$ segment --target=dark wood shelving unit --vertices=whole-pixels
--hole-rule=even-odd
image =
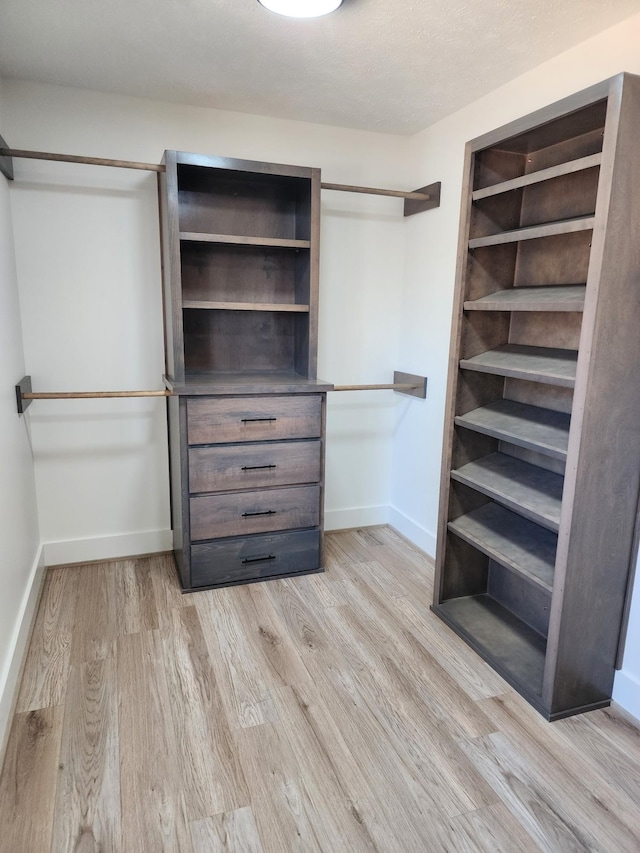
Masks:
[[[452,340],[433,610],[550,720],[609,704],[629,581],[635,563],[634,538],[640,479],[640,398],[632,392],[640,366],[637,339],[640,199],[640,77],[622,75],[468,143]]]
[[[333,387],[316,379],[320,170],[167,151],[161,192],[165,278],[166,384],[174,394],[169,400],[169,414],[174,551],[184,591],[320,571],[322,565],[323,494],[326,391]]]

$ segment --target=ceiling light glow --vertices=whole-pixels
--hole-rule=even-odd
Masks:
[[[269,10],[278,14],[290,17],[301,18],[312,18],[322,16],[334,11],[342,4],[343,0],[258,0],[259,3]]]

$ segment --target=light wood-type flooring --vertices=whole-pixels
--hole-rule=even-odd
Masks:
[[[640,731],[606,709],[549,725],[430,612],[432,566],[428,559],[387,527],[327,534],[326,573],[181,596],[169,556],[52,569],[48,576],[30,648],[0,784],[0,849],[9,853],[85,851],[248,853],[384,851],[389,853],[481,851],[519,853],[532,851],[636,853],[640,850]]]

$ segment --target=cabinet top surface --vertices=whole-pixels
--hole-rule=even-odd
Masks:
[[[318,168],[250,160],[172,150],[165,150],[162,161],[166,165],[186,165],[225,170],[268,175],[310,179],[321,172]]]
[[[175,395],[238,395],[242,394],[323,393],[333,389],[333,384],[315,379],[311,379],[292,373],[230,373],[188,373],[183,383],[177,383],[169,377],[164,377],[165,386]]]

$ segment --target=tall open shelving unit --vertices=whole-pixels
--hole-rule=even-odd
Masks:
[[[433,609],[546,717],[553,719],[609,704],[628,585],[632,570],[640,476],[640,417],[638,323],[640,310],[640,79],[625,73],[469,143],[467,148],[450,364]]]
[[[326,391],[333,387],[316,379],[317,341],[320,171],[315,169],[167,151],[161,193],[165,294],[165,324],[169,418],[174,551],[185,591],[321,570]]]

